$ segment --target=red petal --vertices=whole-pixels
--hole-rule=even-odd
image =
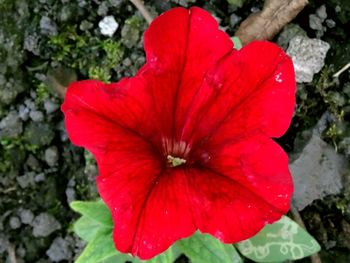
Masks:
[[[225,148],[220,152],[216,152],[204,168],[177,169],[171,168],[166,170],[154,169],[158,165],[145,159],[141,162],[128,163],[123,172],[117,171],[107,178],[100,177],[98,181],[98,187],[102,197],[111,209],[114,222],[114,239],[117,249],[124,253],[129,252],[143,259],[148,259],[164,251],[176,240],[189,236],[198,228],[202,232],[209,233],[227,243],[233,243],[247,238],[258,232],[265,224],[274,222],[287,212],[293,188],[286,155],[280,147],[270,139],[259,137],[235,145],[231,145]]]
[[[148,86],[153,87],[152,92],[158,105],[164,106],[162,110],[156,111],[162,122],[168,123],[166,134],[174,135],[178,140],[181,135],[181,129],[188,116],[192,100],[200,88],[202,84],[206,72],[215,65],[220,58],[231,51],[233,46],[232,42],[226,34],[218,29],[218,25],[214,18],[207,12],[199,8],[192,8],[188,10],[183,8],[175,8],[163,14],[153,21],[149,29],[145,32],[144,43],[147,59],[147,63],[139,74],[145,74],[147,79],[156,79]]]
[[[296,87],[292,62],[282,49],[269,42],[254,42],[238,51],[234,51],[221,60],[206,76],[206,80],[197,96],[187,123],[184,128],[184,141],[197,141],[197,146],[211,140],[209,148],[229,140],[236,141],[253,134],[262,133],[272,137],[279,137],[286,131],[290,123],[295,103],[295,91]]]
[[[200,231],[211,234],[227,243],[233,243],[250,237],[258,232],[265,224],[274,222],[288,211],[293,189],[292,179],[288,167],[288,158],[284,151],[271,139],[261,137],[257,137],[237,144],[227,146],[219,152],[214,152],[210,159],[204,168],[200,170],[191,170],[188,174],[189,185],[192,186],[192,204],[196,220],[196,224]]]
[[[144,259],[148,259],[164,251],[175,241],[179,239],[193,234],[196,229],[195,225],[192,219],[191,209],[186,188],[186,178],[182,170],[174,169],[163,171],[156,172],[150,168],[152,164],[145,164],[136,163],[127,167],[129,173],[124,175],[120,174],[106,178],[98,179],[98,185],[99,191],[103,199],[111,209],[114,222],[114,241],[117,249],[123,252],[130,252],[134,255]],[[149,176],[144,176],[150,173],[154,174],[152,180],[149,180]]]
[[[293,184],[288,165],[288,156],[280,146],[271,139],[264,136],[256,136],[234,144],[226,145],[218,151],[212,151],[212,157],[205,166],[220,173],[228,176],[258,196],[283,213],[285,213],[289,210],[290,200],[293,190]]]
[[[73,143],[79,146],[82,146],[93,152],[96,158],[103,156],[108,147],[111,148],[126,144],[130,140],[137,145],[137,142],[148,143],[148,147],[155,145],[158,140],[157,135],[159,129],[152,113],[151,100],[145,89],[143,81],[139,78],[135,77],[136,78],[124,79],[118,83],[106,84],[99,81],[93,80],[82,81],[71,84],[68,88],[62,108],[65,115],[65,122],[67,131],[70,138]]]
[[[182,192],[176,193],[177,189],[183,180],[182,174],[171,176],[163,173],[163,168],[166,161],[156,150],[153,143],[143,133],[147,127],[155,124],[146,122],[141,118],[145,115],[150,119],[147,115],[150,110],[142,106],[151,107],[144,101],[142,105],[138,100],[149,99],[143,96],[135,98],[128,91],[131,84],[137,95],[142,95],[143,85],[135,78],[124,80],[117,84],[107,84],[97,81],[84,81],[75,83],[69,86],[62,109],[65,114],[66,128],[73,143],[87,148],[96,156],[100,174],[98,178],[98,187],[100,195],[111,210],[114,222],[114,238],[117,249],[123,252],[130,252],[143,258],[150,258],[162,252],[176,240],[189,235],[195,231],[194,225],[186,214],[190,215],[189,202],[185,200],[187,196]],[[156,224],[161,231],[157,232]],[[140,124],[145,125],[139,129]],[[156,131],[155,136],[159,136]]]

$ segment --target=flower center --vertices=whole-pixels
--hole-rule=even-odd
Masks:
[[[168,167],[175,167],[186,164],[188,161],[190,151],[190,147],[189,146],[186,142],[182,141],[177,141],[165,138],[162,142],[163,150],[164,157],[166,158],[166,163]]]
[[[181,158],[177,157],[174,157],[170,155],[167,155],[167,159],[168,163],[170,166],[171,167],[176,167],[186,163],[186,159]]]

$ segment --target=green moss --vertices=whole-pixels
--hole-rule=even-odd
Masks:
[[[333,114],[334,118],[327,129],[324,134],[324,139],[332,143],[337,151],[339,143],[350,131],[349,124],[345,121],[347,117],[345,109],[350,106],[350,101],[346,93],[346,89],[340,89],[339,86],[341,85],[338,80],[332,77],[333,71],[334,71],[331,67],[325,66],[315,83],[316,91],[322,98],[322,102],[326,107],[327,110]]]
[[[73,68],[79,70],[81,74],[89,77],[90,78],[97,79],[108,82],[111,79],[117,65],[119,64],[123,57],[124,52],[121,43],[112,39],[106,39],[100,38],[86,34],[82,34],[77,28],[78,27],[69,25],[62,29],[59,34],[50,38],[49,44],[52,60],[68,68]]]
[[[136,29],[139,29],[140,30],[142,26],[143,22],[142,18],[140,16],[136,15],[133,16],[125,20],[125,24],[126,24]]]
[[[244,2],[246,1],[244,0],[227,0],[228,3],[233,6],[238,7],[242,7]]]
[[[0,153],[0,173],[5,174],[7,174],[11,169],[11,162],[9,160],[9,152],[5,150],[2,150]],[[3,144],[2,140],[1,143],[2,144]]]
[[[331,77],[331,68],[327,66],[325,66],[315,84],[316,90],[322,97],[325,104],[326,102],[328,109],[328,110],[336,116],[338,120],[342,119],[342,109],[341,109],[344,105],[346,100],[342,98],[342,94],[336,91],[336,83],[333,78],[332,80]]]
[[[342,215],[343,213],[344,215],[347,210],[348,202],[350,200],[346,200],[345,198],[341,198],[337,200],[336,204],[335,204],[337,209],[341,211]]]
[[[327,0],[329,6],[336,8],[338,5],[340,8],[339,12],[336,13],[337,17],[343,25],[349,22],[350,20],[350,2],[347,0]]]
[[[26,146],[28,150],[33,151],[37,150],[36,149],[50,144],[53,139],[55,134],[51,127],[48,123],[36,123],[32,122],[26,127],[23,138]]]
[[[97,65],[90,66],[88,70],[88,77],[92,79],[97,79],[106,82],[110,82],[112,77],[113,71],[121,61],[124,53],[120,42],[110,39],[102,40],[99,47],[104,51],[102,55],[102,59],[98,61]]]
[[[41,83],[37,85],[36,90],[37,100],[38,102],[42,102],[50,96],[49,89],[47,85],[45,83],[41,82]]]
[[[6,138],[0,141],[1,146],[3,147],[5,154],[6,154],[11,150],[15,148],[17,148],[21,151],[25,152],[26,151],[35,154],[37,153],[40,147],[27,141],[24,136],[19,136],[21,135],[14,137],[16,138],[6,139]]]
[[[128,48],[132,48],[132,47],[136,46],[139,41],[141,35],[141,31],[143,31],[143,26],[144,24],[142,18],[136,15],[133,16],[125,20],[125,23],[122,29],[121,34],[122,38],[121,39],[122,43]]]
[[[50,37],[48,44],[51,54],[51,59],[55,61],[60,62],[74,68],[78,68],[82,66],[86,63],[84,53],[87,53],[88,50],[94,39],[91,39],[87,36],[79,35],[77,32],[77,25],[69,25],[62,28],[59,34]]]
[[[91,79],[93,79],[100,80],[104,82],[109,83],[111,78],[110,71],[108,68],[98,67],[100,66],[96,66],[92,67],[89,67],[88,73],[88,77]]]
[[[109,39],[101,41],[101,46],[104,51],[105,51],[106,55],[106,61],[104,64],[110,68],[112,69],[113,68],[120,62],[123,56],[123,51],[121,43],[117,41],[115,41],[111,39]]]
[[[89,151],[85,150],[84,151],[85,165],[87,166],[92,165],[96,165],[96,162],[94,157]]]
[[[23,136],[19,135],[13,138],[5,138],[0,141],[0,146],[2,149],[0,152],[0,172],[7,173],[12,170],[18,170],[22,168],[25,157],[27,153],[37,154],[40,148],[36,145],[31,144],[26,141]]]
[[[297,107],[295,116],[292,125],[292,130],[298,132],[313,128],[324,112],[328,111],[332,117],[329,121],[328,126],[322,134],[324,140],[331,144],[338,151],[346,153],[348,150],[344,143],[344,139],[350,136],[350,126],[347,120],[349,117],[350,99],[347,85],[342,83],[340,79],[333,78],[334,68],[330,66],[325,66],[319,75],[317,75],[311,84],[299,85],[297,93]]]

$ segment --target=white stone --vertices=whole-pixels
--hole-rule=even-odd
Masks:
[[[296,208],[300,211],[315,200],[320,199],[328,195],[340,193],[342,186],[342,178],[346,170],[347,162],[344,156],[339,155],[332,147],[325,142],[314,132],[312,136],[296,160],[290,164],[290,169],[293,176],[294,188],[293,201]]]
[[[102,35],[103,35],[107,36],[112,37],[114,33],[115,33],[119,26],[119,25],[113,16],[105,16],[99,23],[99,27]]]
[[[292,58],[296,75],[296,81],[299,83],[307,83],[312,82],[314,74],[318,73],[323,67],[325,62],[324,61],[327,53],[330,47],[328,43],[318,39],[311,39],[307,37],[303,36],[297,36],[292,38],[290,42],[287,50],[287,54]]]

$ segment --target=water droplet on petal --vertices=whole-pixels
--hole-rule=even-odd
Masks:
[[[217,230],[214,235],[215,237],[221,241],[224,240],[224,236],[222,231],[218,230]]]
[[[151,250],[153,248],[152,244],[151,244],[144,240],[142,243],[143,243],[143,244],[146,248]]]
[[[248,174],[247,177],[249,181],[254,180],[255,180],[255,176],[250,174]]]
[[[275,81],[279,83],[282,83],[283,80],[281,79],[282,73],[281,72],[275,75]]]
[[[147,63],[151,69],[153,69],[155,74],[159,74],[163,72],[163,70],[164,70],[158,57],[154,55],[149,55],[148,60],[147,58]]]
[[[223,80],[221,76],[215,73],[213,74],[209,73],[205,76],[205,80],[209,86],[213,88],[214,90],[218,91],[222,89],[224,85],[224,84]]]
[[[216,89],[218,90],[222,89],[223,85],[223,83],[221,82],[217,82],[215,86]]]
[[[155,56],[151,57],[149,61],[151,64],[155,64],[158,60],[159,59]]]

